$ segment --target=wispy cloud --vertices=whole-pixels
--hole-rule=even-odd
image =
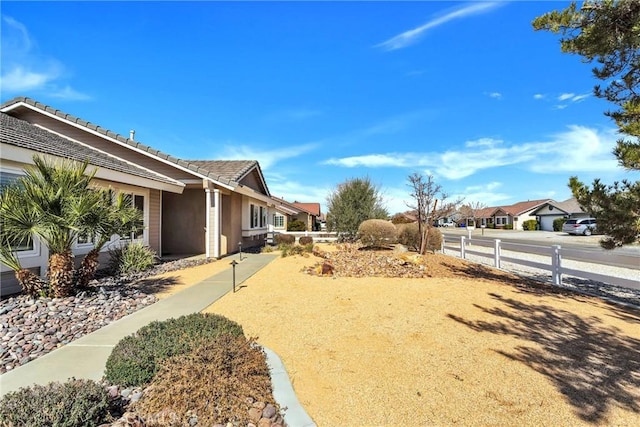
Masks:
[[[557,97],[557,100],[561,102],[566,101],[574,102],[578,102],[582,101],[590,96],[590,93],[588,93],[577,95],[574,93],[563,93]]]
[[[300,108],[295,108],[291,109],[278,110],[268,114],[263,118],[269,122],[292,122],[305,120],[316,117],[320,116],[324,113],[321,111],[316,109]]]
[[[276,149],[261,150],[247,145],[227,144],[222,148],[222,153],[216,153],[216,156],[222,158],[229,160],[241,160],[245,159],[258,160],[260,164],[261,169],[267,170],[280,161],[300,156],[314,150],[319,147],[320,144],[312,143],[285,147],[279,147]]]
[[[502,94],[499,92],[492,92],[488,93],[488,96],[495,99],[500,99],[502,98]]]
[[[385,50],[390,51],[404,48],[413,44],[429,30],[445,24],[451,21],[486,12],[498,6],[497,2],[489,3],[476,3],[458,8],[442,16],[433,19],[420,26],[397,35],[383,42],[374,46]]]
[[[435,174],[451,180],[462,179],[483,170],[512,165],[540,173],[607,172],[617,170],[617,164],[611,153],[617,137],[615,130],[601,131],[587,127],[573,125],[567,130],[554,135],[547,141],[537,141],[518,144],[508,144],[503,141],[486,138],[465,143],[465,150],[450,150],[439,153],[380,153],[328,159],[323,164],[352,168],[356,167],[375,168],[385,167],[408,168],[427,168]]]
[[[541,94],[537,93],[539,94],[534,94],[533,97],[534,99],[539,100],[543,99],[547,96],[543,94]]]
[[[0,68],[0,90],[6,94],[27,94],[31,92],[42,93],[52,97],[79,100],[89,99],[89,97],[72,88],[67,84],[60,84],[65,77],[65,68],[59,61],[38,52],[37,44],[32,38],[26,26],[10,16],[2,15],[1,37],[2,61]]]

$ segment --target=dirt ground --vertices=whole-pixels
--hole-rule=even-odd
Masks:
[[[245,282],[239,292],[227,295],[207,309],[241,323],[247,336],[258,336],[258,342],[274,350],[283,360],[300,402],[319,426],[388,426],[407,425],[524,426],[640,425],[640,311],[612,305],[591,297],[553,291],[549,287],[526,281],[508,274],[445,256],[427,257],[426,267],[432,278],[343,277],[337,269],[334,277],[311,275],[321,258],[296,256],[276,259]],[[371,268],[372,258],[359,262],[357,258],[348,264],[354,269]],[[186,269],[179,280],[187,285],[192,282]],[[197,267],[201,274],[210,274],[213,265]]]

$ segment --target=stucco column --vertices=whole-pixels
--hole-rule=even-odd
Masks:
[[[220,245],[221,223],[221,206],[220,189],[214,189],[213,194],[213,234],[212,238],[213,244],[213,257],[218,258],[221,256]]]
[[[210,189],[206,188],[205,190],[206,200],[206,209],[205,216],[206,220],[205,231],[205,254],[206,258],[211,258],[211,246],[210,242],[211,228],[210,220],[211,214],[210,216],[211,198],[211,193]]]

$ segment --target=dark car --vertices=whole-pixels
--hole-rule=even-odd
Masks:
[[[590,236],[592,234],[596,233],[596,219],[592,218],[584,218],[582,219],[570,219],[565,222],[562,228],[562,231],[570,234]]]

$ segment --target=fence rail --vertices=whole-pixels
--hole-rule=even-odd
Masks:
[[[608,265],[603,263],[597,253],[575,249],[563,249],[560,245],[546,246],[502,242],[498,239],[492,241],[472,239],[462,236],[458,239],[443,237],[442,252],[444,253],[446,249],[459,252],[461,258],[465,259],[470,254],[494,260],[492,265],[500,270],[503,262],[513,263],[551,272],[551,280],[554,285],[562,285],[563,276],[570,276],[633,289],[640,289],[640,280],[636,280],[570,268],[562,264],[563,258],[594,264]],[[527,254],[532,254],[548,258],[548,262],[542,262],[503,255],[501,251],[506,251]],[[472,249],[476,246],[483,248],[491,248],[489,252]]]

